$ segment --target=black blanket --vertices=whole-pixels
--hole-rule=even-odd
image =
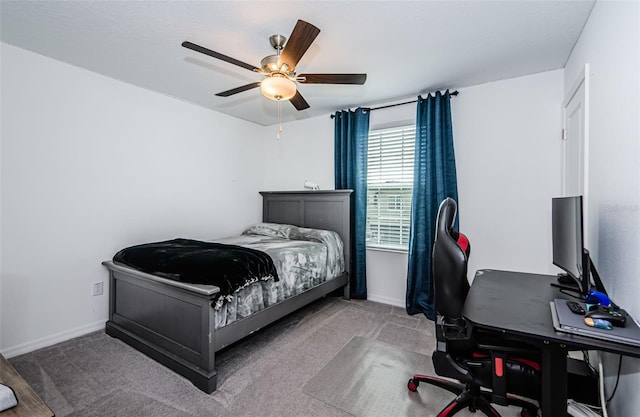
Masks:
[[[227,299],[240,289],[253,282],[272,278],[278,282],[277,272],[273,261],[269,255],[261,251],[234,245],[230,245],[185,239],[176,239],[167,241],[144,244],[125,248],[114,255],[114,261],[144,272],[186,283],[215,285],[221,289],[216,299],[223,297]]]

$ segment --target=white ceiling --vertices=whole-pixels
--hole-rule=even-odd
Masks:
[[[289,121],[330,114],[340,109],[391,102],[446,88],[455,89],[492,81],[563,68],[596,0],[525,1],[288,1],[1,1],[0,13],[1,38],[3,42],[135,85],[263,125],[278,123],[276,103],[263,97],[257,88],[228,98],[216,97],[215,93],[260,80],[260,75],[180,46],[186,40],[259,67],[261,58],[274,53],[267,38],[273,34],[289,35],[298,18],[320,27],[321,32],[297,66],[297,73],[368,73],[367,83],[362,86],[338,85],[300,85],[299,90],[312,108],[298,112],[290,103],[282,103],[283,121]]]

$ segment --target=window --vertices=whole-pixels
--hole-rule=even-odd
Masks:
[[[366,223],[367,247],[373,247],[406,250],[408,246],[413,179],[415,136],[415,126],[404,126],[400,127],[375,130],[370,131],[368,140],[367,173],[367,219]]]

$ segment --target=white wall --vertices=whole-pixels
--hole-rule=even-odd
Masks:
[[[484,268],[542,273],[554,273],[558,270],[552,265],[551,228],[551,198],[560,195],[560,151],[561,135],[562,69],[528,76],[505,80],[464,89],[453,102],[452,110],[459,189],[460,230],[470,238],[472,250],[469,263],[469,273]]]
[[[9,357],[103,327],[107,317],[108,272],[100,264],[122,247],[146,241],[178,237],[209,238],[237,233],[243,227],[260,219],[263,160],[261,156],[265,140],[262,127],[133,86],[1,43],[2,62],[1,129],[1,247],[0,350]],[[105,295],[93,297],[89,289],[94,281],[105,281]]]
[[[492,268],[544,273],[556,272],[551,262],[551,231],[550,200],[560,194],[560,139],[563,72],[559,70],[461,89],[458,97],[452,99],[452,116],[459,189],[461,229],[468,235],[472,243],[472,253],[469,267],[471,279],[477,268]],[[266,183],[275,188],[299,189],[306,178],[320,183],[322,188],[333,189],[333,121],[327,116],[286,124],[284,135],[277,147],[266,150],[267,164]],[[399,306],[405,306],[407,254],[367,250],[368,299]],[[390,126],[395,121],[415,123],[415,105],[406,105],[371,112],[370,128]],[[299,153],[302,149],[308,156],[303,159]]]
[[[609,2],[598,1],[595,6],[581,36],[570,57],[565,69],[565,92],[571,87],[587,62],[590,66],[589,168],[588,177],[589,213],[588,226],[591,238],[589,250],[607,289],[617,303],[625,308],[636,318],[640,317],[639,299],[640,295],[640,234],[640,108],[640,2]],[[608,408],[610,417],[636,416],[640,407],[640,360],[626,357],[622,361],[622,372],[616,394]],[[615,384],[619,355],[604,355],[606,397],[610,396]]]
[[[279,141],[276,137],[278,126],[268,126],[263,128],[263,136],[266,143],[264,150],[265,167],[264,178],[266,190],[303,190],[304,181],[308,180],[319,185],[320,189],[334,189],[334,175],[333,171],[334,161],[334,134],[332,120],[327,116],[308,119],[284,124]]]

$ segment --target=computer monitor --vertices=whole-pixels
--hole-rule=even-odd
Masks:
[[[553,264],[565,271],[567,275],[575,281],[581,294],[585,294],[588,289],[584,290],[584,285],[581,279],[582,250],[584,246],[583,239],[582,208],[582,196],[552,198],[552,232],[553,254]]]
[[[552,198],[552,231],[553,253],[553,264],[565,271],[567,276],[573,279],[578,288],[571,288],[577,290],[584,297],[593,286],[598,291],[605,293],[604,287],[590,257],[588,250],[584,246],[583,201],[582,196],[572,196],[568,197]],[[590,283],[592,277],[595,284]]]

